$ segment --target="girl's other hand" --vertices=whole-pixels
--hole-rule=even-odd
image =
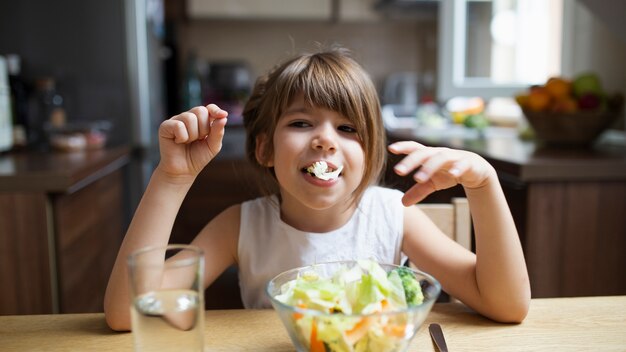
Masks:
[[[159,130],[159,144],[161,158],[158,169],[173,180],[179,180],[183,182],[193,181],[199,172],[217,155],[221,148],[228,113],[214,104],[206,106],[199,106],[175,116],[161,123]]]
[[[388,148],[391,153],[398,155],[405,154],[404,158],[393,167],[397,175],[405,176],[413,172],[413,178],[417,183],[406,192],[403,198],[403,204],[406,206],[414,204],[422,200],[430,194],[436,191],[449,188],[459,184],[466,188],[477,189],[488,183],[491,177],[497,177],[495,170],[488,162],[478,155],[467,151],[445,148],[428,147],[413,141],[404,141],[391,144]]]

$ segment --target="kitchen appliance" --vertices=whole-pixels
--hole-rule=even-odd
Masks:
[[[251,71],[248,64],[242,61],[224,61],[220,62],[209,62],[206,80],[206,93],[203,98],[204,104],[214,103],[229,112],[229,123],[231,126],[237,124],[243,124],[243,119],[242,115],[244,106],[251,92],[253,83]]]
[[[385,81],[384,94],[384,104],[400,105],[413,106],[417,105],[418,99],[418,74],[415,72],[398,72],[390,75]]]
[[[388,129],[405,128],[410,128],[415,126],[418,106],[418,74],[415,72],[397,72],[388,76],[384,84],[382,113],[385,125]]]
[[[0,56],[0,152],[11,149],[13,145],[12,130],[12,124],[10,94],[7,65],[4,57]]]
[[[161,122],[167,118],[165,92],[173,83],[166,84],[164,77],[164,56],[168,51],[165,45],[164,0],[149,0],[73,1],[61,0],[57,1],[24,1],[20,2],[0,1],[0,21],[4,28],[16,28],[12,31],[0,30],[0,53],[14,53],[20,55],[26,64],[22,73],[25,80],[33,82],[36,77],[49,76],[57,79],[59,91],[63,93],[65,106],[69,120],[78,122],[109,121],[112,127],[109,136],[109,145],[129,145],[143,158],[135,158],[130,168],[131,190],[140,190],[131,195],[131,208],[139,202],[140,191],[144,189],[157,159],[158,129]],[[145,155],[156,155],[150,161]]]

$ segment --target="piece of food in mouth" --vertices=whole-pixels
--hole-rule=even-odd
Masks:
[[[324,161],[317,161],[307,168],[306,171],[310,174],[320,179],[325,180],[337,179],[343,168],[342,164],[335,170],[329,169],[328,164]]]

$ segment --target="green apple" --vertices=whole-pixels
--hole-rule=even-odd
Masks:
[[[584,73],[579,75],[573,80],[572,84],[572,88],[576,96],[580,97],[586,94],[593,94],[597,96],[603,95],[600,79],[596,74],[592,73]]]
[[[476,114],[468,115],[464,121],[464,123],[465,127],[477,129],[477,130],[481,130],[485,128],[489,125],[489,122],[486,118],[481,112],[480,114]]]

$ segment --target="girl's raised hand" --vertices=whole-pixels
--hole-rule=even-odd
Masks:
[[[206,106],[198,106],[188,111],[172,117],[161,124],[159,130],[159,143],[161,159],[158,168],[169,177],[186,181],[192,181],[203,168],[217,155],[221,148],[228,113],[214,104]]]
[[[413,179],[417,182],[405,194],[402,200],[405,206],[417,203],[433,192],[452,187],[460,183],[466,188],[480,188],[489,182],[490,177],[497,177],[495,170],[488,162],[478,155],[467,151],[445,148],[428,147],[413,141],[404,141],[391,144],[388,148],[391,153],[398,155],[407,155],[393,167],[397,175],[405,176],[413,172]]]

